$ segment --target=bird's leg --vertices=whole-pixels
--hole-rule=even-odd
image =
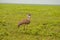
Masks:
[[[25,24],[24,26],[24,31],[25,29]]]
[[[25,24],[24,26],[24,30],[27,30],[27,26],[29,26]]]
[[[25,30],[28,30],[28,26],[30,25],[26,24]]]

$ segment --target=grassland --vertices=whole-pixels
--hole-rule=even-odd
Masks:
[[[21,5],[17,4],[0,4],[0,40],[60,40],[60,6],[48,6],[46,5],[47,6],[41,5],[23,5],[19,4]],[[31,22],[28,26],[26,25],[25,24],[26,28],[24,31],[24,25],[20,25],[22,26],[19,28],[17,28],[18,22],[24,18],[26,18],[26,14],[28,13],[31,13],[32,17],[31,15]]]

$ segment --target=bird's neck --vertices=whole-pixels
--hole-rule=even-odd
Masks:
[[[31,18],[32,17],[28,16],[27,20],[30,20]]]

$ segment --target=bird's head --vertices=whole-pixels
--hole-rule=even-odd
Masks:
[[[31,14],[27,14],[28,17],[31,17]]]
[[[27,14],[28,19],[27,17],[27,19],[30,20],[31,16],[31,14]]]

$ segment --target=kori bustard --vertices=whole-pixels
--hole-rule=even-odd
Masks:
[[[21,25],[26,24],[30,24],[31,14],[27,14],[27,18],[22,20],[18,23],[18,29]]]

